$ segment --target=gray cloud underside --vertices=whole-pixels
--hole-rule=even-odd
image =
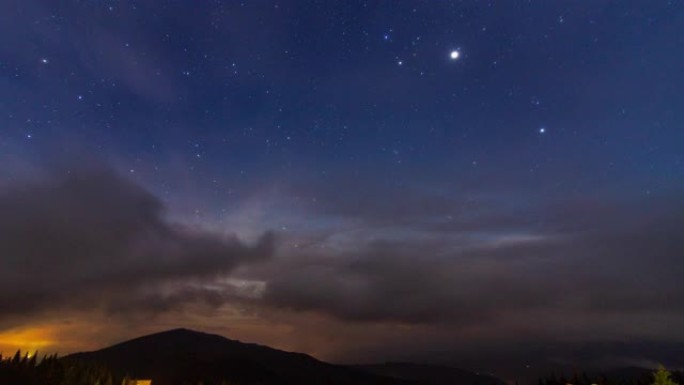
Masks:
[[[109,169],[95,169],[54,176],[38,182],[5,188],[0,195],[0,313],[4,317],[60,307],[77,307],[94,308],[99,306],[113,310],[165,309],[175,304],[199,299],[217,303],[216,293],[189,290],[179,293],[168,290],[174,283],[208,279],[225,275],[241,265],[268,259],[273,255],[274,239],[267,233],[253,246],[243,244],[237,239],[189,229],[169,222],[165,217],[163,206],[158,199],[140,187],[120,177]]]
[[[487,224],[477,219],[470,222],[461,218],[452,227],[446,220],[438,226],[431,223],[411,227],[422,235],[421,239],[373,240],[358,243],[354,249],[335,253],[307,250],[288,258],[279,258],[271,262],[269,270],[259,272],[259,278],[270,282],[263,301],[274,306],[326,313],[346,320],[421,323],[443,323],[460,325],[504,319],[523,312],[582,314],[593,316],[604,314],[636,315],[651,312],[660,314],[681,315],[684,308],[684,287],[680,283],[684,267],[684,237],[679,236],[684,225],[684,209],[673,195],[659,200],[628,202],[586,202],[568,201],[548,202],[528,213],[537,218],[533,222],[524,212],[500,210],[496,216],[490,216],[492,231],[486,232]],[[366,222],[385,221],[391,210],[383,208],[377,211],[370,210],[365,213]],[[401,218],[417,216],[415,207],[405,207],[396,214]],[[385,200],[381,206],[392,206]],[[434,218],[435,210],[428,210]]]

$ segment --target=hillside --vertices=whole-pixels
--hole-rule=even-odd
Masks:
[[[359,384],[402,385],[406,382],[377,375],[352,368],[325,363],[304,354],[286,352],[259,345],[244,343],[215,335],[182,329],[178,329],[141,337],[97,351],[70,355],[66,359],[98,363],[107,366],[117,374],[140,378],[152,378],[154,385],[170,385],[195,384],[201,381],[206,385],[226,382],[241,384],[283,385],[292,384],[325,384],[336,385]]]

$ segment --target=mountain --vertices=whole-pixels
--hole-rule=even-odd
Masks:
[[[182,329],[177,329],[136,338],[98,351],[72,354],[63,359],[106,366],[117,375],[137,378],[152,379],[154,385],[194,385],[201,382],[205,385],[217,385],[225,383],[233,385],[381,385],[505,385],[501,380],[450,367],[404,363],[391,363],[375,365],[344,366],[325,363],[305,354],[287,352],[260,345],[245,343],[216,335]]]
[[[670,370],[682,370],[684,361],[684,343],[680,341],[649,341],[632,339],[582,342],[574,341],[540,342],[542,341],[494,342],[486,346],[453,350],[442,350],[431,353],[414,356],[409,356],[405,359],[412,362],[426,362],[449,366],[476,368],[482,373],[495,373],[497,377],[505,379],[508,383],[537,384],[539,379],[554,375],[572,378],[577,373],[610,375],[616,377],[643,378],[642,372],[652,372],[660,362]]]
[[[97,351],[68,355],[65,359],[101,364],[108,367],[115,373],[136,378],[152,379],[154,385],[172,385],[197,384],[201,382],[205,385],[220,384],[224,381],[229,384],[248,385],[256,384],[265,385],[314,385],[318,384],[333,385],[371,384],[386,385],[411,385],[408,382],[371,373],[354,368],[329,364],[304,354],[286,352],[259,345],[244,343],[219,336],[183,329],[177,329],[138,338]]]
[[[477,374],[466,370],[445,366],[430,365],[410,363],[387,363],[383,364],[356,366],[356,368],[371,373],[388,377],[420,383],[422,385],[452,385],[456,384],[479,385],[506,385],[503,381],[491,376]]]
[[[609,381],[613,383],[651,383],[653,380],[653,369],[649,369],[638,367],[624,367],[610,370],[603,373],[597,373],[604,377]],[[677,375],[676,371],[674,374]]]

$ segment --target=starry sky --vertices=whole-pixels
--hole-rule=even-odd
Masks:
[[[94,348],[149,332],[183,326],[311,354],[335,362],[372,362],[393,359],[447,362],[505,374],[539,364],[541,357],[563,363],[581,358],[562,356],[579,348],[590,362],[650,363],[674,358],[666,354],[684,343],[684,287],[680,283],[684,268],[684,96],[684,3],[675,0],[375,1],[143,1],[9,0],[0,2],[0,352],[24,348],[68,352]]]

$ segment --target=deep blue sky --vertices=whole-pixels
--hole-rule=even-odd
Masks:
[[[230,273],[268,288],[245,306],[322,317],[362,330],[368,321],[418,325],[426,330],[403,342],[417,353],[453,347],[441,337],[462,338],[465,332],[477,347],[525,324],[509,314],[572,314],[573,321],[543,320],[532,336],[542,340],[570,327],[573,341],[595,340],[606,329],[617,335],[659,340],[683,338],[665,330],[682,314],[675,277],[684,267],[674,258],[684,250],[674,231],[684,220],[681,200],[684,183],[684,5],[679,1],[146,1],[7,1],[0,3],[0,188],[10,192],[30,181],[48,183],[74,175],[103,173],[116,182],[140,185],[168,214],[162,218],[192,230],[235,235],[250,243],[269,230],[279,238],[274,265]],[[247,337],[345,360],[356,353],[340,340],[323,349],[319,340],[300,346],[279,334],[239,331]],[[455,271],[453,281],[474,276],[481,280],[451,287],[428,284],[443,269]],[[565,279],[583,284],[606,284],[605,298],[560,284]],[[473,335],[462,315],[473,311],[483,329]],[[392,350],[381,337],[368,343],[379,355]],[[492,318],[490,309],[471,309],[469,300],[505,312]],[[648,261],[655,259],[672,268],[650,272]],[[646,314],[667,313],[655,326],[644,320]],[[556,295],[541,300],[527,284]],[[505,282],[499,291],[480,286],[478,282]],[[306,321],[286,319],[294,330],[305,330]],[[593,302],[616,310],[599,316]],[[416,287],[404,283],[410,271],[416,273]],[[642,314],[640,303],[661,305]],[[189,326],[217,328],[188,320]],[[453,315],[445,306],[463,307]],[[626,323],[625,313],[638,317]],[[323,270],[306,271],[313,264]]]

